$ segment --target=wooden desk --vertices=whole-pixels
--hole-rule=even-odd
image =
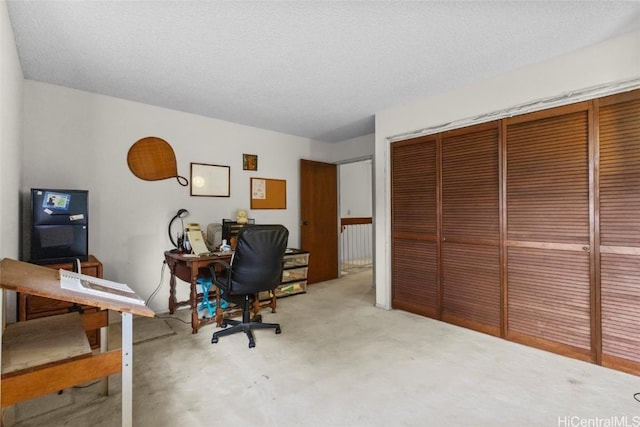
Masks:
[[[203,297],[197,291],[197,284],[196,280],[201,277],[212,277],[207,267],[213,260],[222,260],[230,262],[231,258],[231,254],[226,255],[196,256],[185,256],[181,254],[165,251],[165,259],[171,271],[170,284],[169,309],[170,314],[174,313],[176,308],[185,305],[190,305],[192,312],[191,316],[192,332],[193,334],[197,333],[199,328],[218,319],[218,324],[221,320],[221,310],[216,310],[216,318],[198,318],[198,299]],[[190,284],[190,296],[188,300],[181,301],[177,301],[176,294],[176,277]]]
[[[76,313],[60,316],[53,316],[7,325],[3,338],[3,356],[6,351],[9,357],[2,357],[2,375],[0,381],[0,403],[3,407],[70,387],[85,382],[122,372],[122,426],[132,427],[132,375],[133,349],[132,338],[133,314],[151,317],[155,314],[146,306],[123,302],[77,292],[61,288],[57,271],[46,267],[6,258],[0,262],[0,287],[17,292],[97,307],[122,312],[122,349],[93,353],[89,349],[82,322]],[[72,347],[66,352],[61,347],[54,350],[50,345],[51,339],[44,340],[41,333],[49,328],[56,329],[45,337],[57,333],[61,336],[82,336],[86,344],[73,340],[67,343]],[[31,357],[32,361],[24,362],[19,359],[35,353],[40,357]],[[37,341],[24,342],[24,336],[31,336],[41,341],[39,346]],[[55,361],[44,357],[56,354]]]

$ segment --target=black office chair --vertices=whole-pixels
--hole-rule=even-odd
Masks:
[[[273,290],[282,283],[283,260],[288,241],[288,231],[283,225],[253,225],[247,224],[238,232],[235,251],[230,264],[223,261],[215,261],[209,265],[212,277],[212,283],[221,289],[223,298],[227,301],[232,302],[242,308],[242,321],[227,319],[222,320],[221,327],[226,328],[229,324],[234,326],[215,332],[212,337],[211,343],[217,343],[219,337],[244,331],[249,340],[249,348],[256,347],[252,329],[274,328],[277,335],[282,332],[279,324],[263,323],[260,313],[251,319],[251,307],[260,292]],[[222,265],[226,270],[224,276],[216,272],[216,265]]]

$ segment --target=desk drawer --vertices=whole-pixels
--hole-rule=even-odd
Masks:
[[[307,266],[309,261],[309,253],[300,253],[302,254],[285,255],[284,260],[284,269],[292,268],[300,266]]]
[[[302,267],[293,269],[283,270],[282,277],[282,282],[284,283],[301,280],[305,280],[307,277],[307,271],[308,267]]]
[[[276,297],[279,298],[306,292],[307,286],[307,280],[302,281],[294,282],[283,284],[276,288],[274,292]],[[265,301],[270,299],[271,295],[269,291],[266,291],[259,293],[258,297],[260,301]]]

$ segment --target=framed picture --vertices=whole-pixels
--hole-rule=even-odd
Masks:
[[[258,170],[258,157],[257,155],[249,154],[243,154],[243,170],[247,170],[256,171]]]
[[[226,197],[230,197],[230,167],[218,165],[197,163],[191,163],[190,173],[191,171],[191,196]]]

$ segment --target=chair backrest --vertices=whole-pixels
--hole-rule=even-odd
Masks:
[[[288,229],[281,225],[253,225],[247,224],[238,233],[235,251],[231,265],[231,279],[229,295],[245,295],[275,289],[282,281],[283,260],[288,242]]]

